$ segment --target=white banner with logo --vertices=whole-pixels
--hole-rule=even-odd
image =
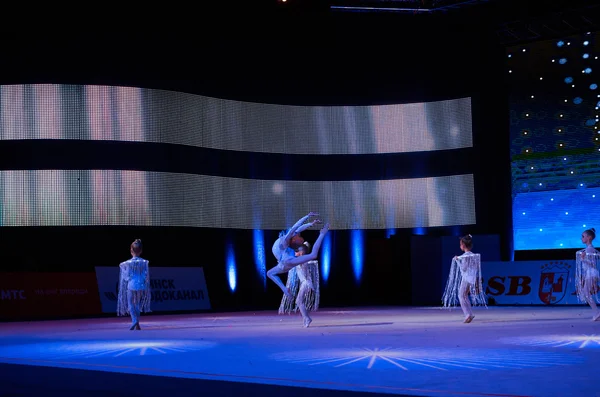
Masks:
[[[519,304],[532,305],[580,304],[575,293],[575,260],[561,260],[556,261],[528,261],[506,262],[482,262],[482,273],[484,286],[488,299],[497,304],[515,305]]]
[[[150,267],[151,297],[152,295],[151,308],[152,312],[169,311],[206,310],[211,308],[204,274],[202,267]],[[119,266],[112,267],[95,267],[102,309],[103,313],[116,313],[119,275]]]

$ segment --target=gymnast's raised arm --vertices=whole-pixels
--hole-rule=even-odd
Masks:
[[[319,214],[315,212],[310,212],[309,214],[303,217],[299,220],[290,228],[285,236],[283,244],[285,245],[284,249],[289,246],[291,238],[296,234],[306,229],[314,224],[314,222],[310,223],[306,225],[302,225],[312,216],[318,216]]]

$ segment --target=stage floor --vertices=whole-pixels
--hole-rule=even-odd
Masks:
[[[426,396],[600,396],[600,322],[591,322],[591,310],[587,307],[493,307],[488,309],[476,309],[473,324],[463,324],[461,310],[448,311],[437,308],[366,308],[331,310],[324,309],[314,313],[311,328],[302,328],[301,316],[277,315],[275,311],[192,315],[150,315],[141,317],[142,331],[129,331],[129,318],[94,319],[0,324],[0,363],[11,364],[0,368],[0,389],[12,391],[14,395],[29,395],[26,389],[45,390],[45,395],[64,395],[65,390],[78,390],[79,395],[109,395],[118,395],[119,385],[103,380],[101,386],[90,384],[91,374],[119,373],[152,375],[152,379],[201,379],[205,381],[224,381],[246,387],[235,391],[236,395],[255,394],[253,387],[259,384],[278,385],[277,393],[284,393],[283,386],[299,387],[313,395],[323,395],[324,390],[342,390],[373,393]],[[64,381],[55,382],[61,375],[46,367],[55,367],[86,370],[86,384],[77,384],[69,374]],[[143,378],[136,375],[135,380],[143,389]],[[220,395],[227,395],[225,388],[221,387]],[[142,395],[152,395],[152,389]]]

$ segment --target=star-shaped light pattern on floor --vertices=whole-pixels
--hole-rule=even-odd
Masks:
[[[212,347],[217,344],[211,342],[192,340],[164,340],[142,341],[138,340],[102,341],[66,341],[46,343],[36,343],[20,345],[0,346],[0,359],[35,359],[60,360],[76,358],[80,359],[111,358],[181,353],[206,349]]]
[[[583,349],[600,349],[600,335],[593,334],[591,335],[548,335],[528,337],[508,338],[502,339],[503,343],[518,345],[533,346],[558,347],[563,347]]]
[[[426,370],[497,370],[520,369],[560,366],[581,363],[581,358],[574,356],[549,352],[459,348],[454,349],[442,348],[387,348],[321,349],[275,354],[271,358],[276,360],[296,364],[302,364],[311,366],[320,365],[327,365],[337,368],[348,367],[370,369]]]

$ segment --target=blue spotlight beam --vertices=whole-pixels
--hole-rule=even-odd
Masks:
[[[266,254],[264,238],[264,231],[253,229],[254,255],[254,259],[257,273],[262,281],[265,290],[267,285],[266,270]]]
[[[330,271],[331,257],[331,236],[332,232],[329,232],[324,238],[323,242],[321,246],[320,260],[321,268],[320,272],[321,274],[321,280],[326,284],[329,278]]]
[[[360,285],[362,277],[364,262],[364,230],[351,230],[351,252],[352,264],[356,283]]]
[[[237,284],[237,273],[235,256],[233,242],[228,242],[226,246],[226,262],[227,276],[228,282],[231,292],[235,292]]]

